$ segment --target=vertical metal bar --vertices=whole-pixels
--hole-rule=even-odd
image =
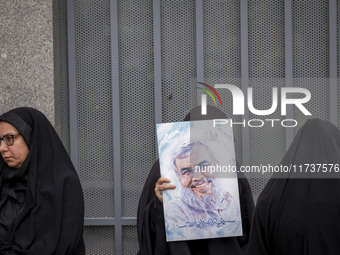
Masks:
[[[114,186],[114,194],[115,216],[116,221],[115,228],[115,249],[114,254],[122,254],[122,231],[121,192],[121,169],[120,126],[120,118],[121,120],[120,111],[120,88],[119,65],[119,42],[118,38],[119,34],[118,25],[118,7],[117,0],[110,0],[110,12],[111,46],[111,62],[112,84],[112,105],[113,137],[113,146],[114,154],[113,158]]]
[[[203,1],[201,0],[196,0],[196,63],[197,81],[204,82],[204,36],[203,5]],[[202,103],[200,102],[202,92],[198,89],[196,89],[197,92],[197,96],[196,105],[200,105]]]
[[[292,0],[285,0],[284,6],[285,16],[285,86],[288,87],[292,87],[294,86],[293,81],[293,40],[292,35],[293,35],[292,31],[293,27],[292,22]],[[289,147],[294,138],[294,127],[287,127],[285,128],[286,140],[286,149],[287,151]],[[290,104],[287,108],[287,116],[286,114],[287,119],[293,119],[294,117],[293,107]]]
[[[162,123],[162,69],[161,46],[161,0],[153,0],[153,27],[154,59],[154,90],[155,98],[154,96],[155,110],[155,123]],[[158,144],[156,139],[155,141],[156,145],[155,147],[156,149],[156,158],[158,158]]]
[[[76,71],[76,49],[75,34],[76,36],[75,27],[75,6],[74,0],[68,0],[67,3],[67,23],[68,45],[68,67],[69,89],[69,97],[70,129],[70,157],[74,165],[77,172],[79,172],[78,165],[78,135],[77,126],[78,122],[77,113],[77,94]]]
[[[330,120],[334,125],[338,126],[338,106],[337,75],[337,0],[329,0],[329,79],[330,113]]]
[[[249,86],[249,70],[248,65],[249,67],[248,58],[248,0],[241,0],[240,5],[241,39],[241,87],[244,95],[247,95],[247,90]],[[250,165],[249,136],[249,128],[246,124],[242,129],[242,161],[243,165]],[[247,124],[249,118],[249,114],[248,107],[245,107],[244,118]],[[245,100],[245,104],[246,102],[248,100]]]
[[[162,123],[162,72],[161,49],[161,26],[160,3],[161,0],[153,0],[153,33],[154,39],[153,37],[154,47],[154,76],[155,84],[154,82],[155,104],[155,119],[156,123]]]

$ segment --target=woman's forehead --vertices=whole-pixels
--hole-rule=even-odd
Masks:
[[[11,124],[5,121],[0,121],[0,136],[5,135],[11,132],[17,133],[19,132],[16,127],[15,127]]]

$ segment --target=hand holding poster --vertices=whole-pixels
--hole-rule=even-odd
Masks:
[[[164,212],[167,241],[171,241],[238,236],[242,235],[242,229],[239,198],[233,135],[231,126],[213,127],[213,120],[182,122],[157,124],[157,132],[161,175],[170,179],[176,186],[176,190],[165,190],[163,194]]]

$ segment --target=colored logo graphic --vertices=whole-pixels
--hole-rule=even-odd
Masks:
[[[196,83],[203,85],[204,86],[207,88],[207,89],[203,88],[199,87],[196,87],[201,90],[202,90],[208,94],[212,99],[216,107],[217,105],[214,95],[208,90],[206,90],[209,89],[217,96],[217,97],[222,107],[222,102],[220,97],[216,90],[211,86],[205,83],[199,82]]]

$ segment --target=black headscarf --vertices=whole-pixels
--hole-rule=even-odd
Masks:
[[[0,121],[5,121],[16,127],[24,139],[29,149],[29,154],[20,169],[11,169],[0,156],[1,196],[3,196],[5,185],[9,193],[16,195],[18,209],[11,230],[8,234],[12,240],[7,242],[8,247],[3,248],[3,254],[47,255],[51,254],[58,255],[81,255],[86,254],[82,235],[83,229],[84,203],[82,191],[78,176],[66,151],[53,127],[44,115],[37,110],[30,108],[17,108],[0,116]],[[8,207],[8,203],[4,203],[3,207]]]
[[[179,254],[183,255],[196,254],[200,254],[204,255],[211,254],[217,255],[222,254],[228,254],[237,255],[246,254],[252,217],[254,208],[254,204],[249,183],[243,174],[238,176],[239,194],[240,198],[242,222],[243,232],[243,236],[239,237],[220,238],[185,241],[170,242],[166,242],[164,217],[163,206],[158,200],[154,191],[155,185],[160,177],[160,172],[159,159],[154,164],[147,178],[140,198],[137,217],[137,230],[140,249],[138,255],[164,255],[171,254],[175,255]],[[218,109],[208,105],[207,111],[207,115],[201,115],[201,107],[199,106],[192,109],[185,117],[183,121],[197,120],[225,119],[226,115]]]
[[[249,255],[284,255],[288,254],[315,255],[334,255],[340,253],[340,170],[340,132],[337,127],[329,122],[316,119],[307,120],[305,125],[300,129],[280,164],[287,166],[292,165],[299,166],[303,164],[325,164],[322,172],[318,173],[311,168],[303,168],[303,175],[292,172],[283,174],[278,173],[273,175],[262,192],[258,199],[253,221],[249,246]],[[333,169],[329,175],[331,165]]]

